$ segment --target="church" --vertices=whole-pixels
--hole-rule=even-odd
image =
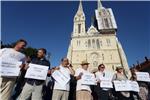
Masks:
[[[116,33],[117,35],[117,26],[113,12],[111,8],[104,8],[100,0],[98,0],[97,5],[97,9],[95,10],[95,14],[93,18],[91,26],[88,28],[86,28],[86,17],[84,13],[83,6],[81,1],[79,2],[79,6],[77,11],[74,17],[73,22],[73,31],[72,31],[70,44],[68,50],[67,56],[70,61],[75,69],[76,69],[81,66],[80,65],[83,60],[87,60],[90,64],[89,65],[89,70],[93,71],[91,70],[97,69],[98,65],[100,64],[104,64],[106,68],[106,70],[108,70],[112,72],[115,72],[117,66],[121,66],[125,69],[124,70],[125,73],[129,78],[130,74],[128,63],[123,49],[121,44],[118,39]]]

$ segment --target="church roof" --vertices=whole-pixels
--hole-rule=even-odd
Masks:
[[[91,25],[87,32],[89,34],[97,33],[99,31],[92,25]]]

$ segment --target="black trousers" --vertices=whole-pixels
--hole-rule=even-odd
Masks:
[[[94,100],[109,100],[109,96],[110,90],[104,90],[101,88],[100,87],[99,83],[98,85],[94,86],[94,91],[96,94],[96,99]]]
[[[118,99],[116,100],[132,100],[131,97],[130,95],[130,97],[126,97],[121,94],[121,92],[117,92],[117,97]]]
[[[101,89],[97,94],[98,98],[98,100],[109,100],[109,91],[106,91]]]

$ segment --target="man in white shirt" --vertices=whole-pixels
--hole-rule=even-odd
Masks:
[[[60,84],[59,82],[55,81],[54,86],[52,98],[52,100],[68,100],[70,87],[70,80],[64,85]],[[69,60],[67,58],[62,58],[61,63],[61,65],[55,69],[58,70],[63,74],[61,75],[63,75],[69,79],[70,79],[70,75],[74,75],[74,70],[73,70],[71,65],[70,67]]]
[[[81,65],[82,66],[75,71],[75,76],[77,80],[76,93],[76,100],[91,100],[92,99],[90,86],[88,85],[83,85],[82,82],[81,78],[83,77],[81,76],[87,73],[91,73],[88,71],[88,67],[89,63],[86,61],[82,61]]]
[[[14,47],[15,48],[4,48],[0,50],[0,58],[3,60],[11,59],[12,60],[18,62],[18,61],[25,62],[25,55],[20,52],[27,44],[28,43],[24,40],[21,39],[17,41]],[[17,77],[2,76],[0,76],[0,83],[1,89],[0,87],[1,100],[9,100],[11,96],[11,93],[15,84],[16,78]],[[19,67],[23,68],[24,66],[24,64],[23,64]]]

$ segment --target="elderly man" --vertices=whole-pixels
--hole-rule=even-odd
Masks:
[[[82,74],[83,75],[87,73],[91,73],[88,71],[89,63],[86,61],[82,61],[81,65],[82,66],[75,71],[75,76],[77,80],[76,93],[76,100],[91,100],[92,99],[90,86],[88,85],[83,85],[81,81]]]
[[[67,81],[67,84],[63,85],[56,81],[55,80],[53,94],[52,96],[52,100],[68,100],[70,88],[70,79],[68,83]],[[62,57],[60,66],[55,69],[58,70],[63,74],[61,75],[63,75],[67,77],[68,78],[70,78],[70,75],[74,75],[74,70],[72,68],[71,64],[69,64],[69,60],[67,58],[63,58]]]

